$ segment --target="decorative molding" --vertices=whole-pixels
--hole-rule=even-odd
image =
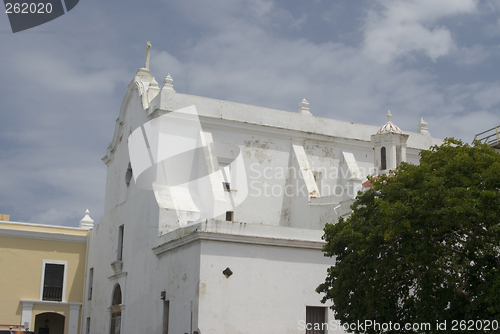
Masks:
[[[147,105],[145,105],[143,106],[146,111],[149,108],[150,104],[157,95],[159,94],[160,90],[157,82],[153,76],[146,93],[142,96],[144,97],[145,96],[146,97]]]
[[[108,146],[106,154],[101,160],[107,165],[111,161],[113,160],[113,156],[117,146],[119,139],[123,132],[123,127],[124,123],[125,115],[128,109],[128,106],[132,98],[134,91],[136,91],[140,94],[140,87],[136,83],[135,78],[128,84],[127,91],[122,101],[119,116],[116,120],[115,125],[115,129],[114,134],[112,140]]]
[[[312,115],[312,114],[309,109],[309,102],[304,98],[299,104],[300,110],[299,108],[299,113],[305,115]]]
[[[85,211],[85,215],[84,217],[79,223],[80,230],[81,229],[83,229],[88,230],[93,228],[94,224],[94,220],[90,218],[89,214],[89,210],[88,209]]]
[[[21,299],[20,301],[25,305],[27,306],[36,304],[43,305],[62,306],[67,306],[75,308],[77,307],[81,307],[83,303],[69,302],[47,301],[41,300],[25,300]]]
[[[430,134],[427,128],[427,122],[424,121],[423,118],[421,118],[417,125],[418,125],[418,128],[417,133],[430,136]]]
[[[115,126],[115,132],[113,138],[111,142],[108,146],[106,155],[101,159],[106,165],[111,161],[112,161],[114,153],[116,149],[117,143],[119,142],[119,138],[122,133],[123,129],[124,122],[121,118],[122,116],[122,112],[120,112],[120,116],[116,119]],[[129,92],[128,91],[124,98],[128,98],[127,105],[130,99],[131,95],[131,93],[129,96]]]
[[[121,272],[119,273],[108,277],[109,280],[116,280],[122,277],[123,277],[127,276],[127,272]]]
[[[111,263],[111,266],[115,274],[116,275],[122,272],[123,264],[123,262],[118,260]]]
[[[69,303],[70,310],[79,310],[81,308],[82,304],[83,303]]]
[[[140,100],[142,104],[143,109],[147,111],[150,101],[148,91],[152,83],[154,93],[150,96],[159,94],[158,84],[151,75],[149,69],[144,68],[140,68],[136,73],[134,77],[127,87],[127,91],[122,101],[119,116],[116,121],[115,130],[112,141],[108,146],[106,155],[101,159],[106,165],[113,160],[113,156],[120,138],[123,134],[123,128],[125,116],[130,102],[135,91],[137,91]]]
[[[322,250],[324,242],[320,241],[297,240],[291,239],[282,239],[256,236],[240,235],[221,233],[205,232],[196,230],[187,235],[152,248],[154,254],[158,256],[169,251],[189,244],[195,242],[203,240],[206,241],[213,241],[237,243],[245,244],[271,246],[279,247],[302,248],[317,250]]]
[[[170,74],[169,72],[166,78],[165,78],[163,82],[164,82],[164,86],[162,88],[162,92],[163,90],[168,91],[175,92],[174,88],[173,87],[173,79]]]
[[[372,149],[371,141],[366,140],[338,137],[330,135],[280,127],[272,126],[264,124],[249,123],[236,120],[217,118],[205,115],[199,115],[200,120],[203,128],[210,129],[217,129],[226,130],[230,129],[240,133],[248,133],[254,135],[264,135],[271,136],[274,138],[279,138],[298,141],[303,140],[313,140],[335,148],[339,146],[347,144],[354,148],[367,148]],[[155,109],[150,115],[150,120],[170,112],[172,110],[160,109]]]
[[[34,239],[52,241],[72,242],[79,243],[87,243],[87,235],[75,235],[60,233],[44,232],[38,231],[22,230],[6,229],[0,227],[0,236],[19,238],[30,239]]]
[[[7,221],[0,221],[1,224],[19,225],[24,226],[44,227],[54,228],[58,228],[76,231],[81,231],[82,229],[78,227],[63,226],[57,225],[44,224],[32,223],[21,222]]]

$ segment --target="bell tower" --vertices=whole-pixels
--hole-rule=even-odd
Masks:
[[[371,136],[371,140],[374,145],[375,150],[374,157],[374,166],[378,169],[377,175],[388,173],[391,170],[395,169],[401,162],[406,161],[406,149],[407,145],[406,143],[409,135],[403,133],[400,128],[391,121],[392,116],[389,110],[387,114],[387,122],[380,128],[376,134]]]

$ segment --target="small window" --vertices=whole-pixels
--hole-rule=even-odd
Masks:
[[[396,149],[396,166],[399,166],[400,165],[402,161],[402,157],[401,146],[397,146]]]
[[[129,163],[127,169],[125,176],[125,181],[127,186],[129,186],[133,175],[132,166],[131,168],[131,163]]]
[[[89,282],[88,289],[88,300],[91,300],[92,298],[93,279],[94,268],[90,268],[89,272],[89,276],[88,281]]]
[[[234,213],[233,211],[227,211],[226,214],[226,221],[233,221],[233,217]]]
[[[318,190],[321,194],[322,190],[322,172],[318,171],[313,171],[313,174],[314,180],[318,188]]]
[[[53,301],[63,301],[64,297],[65,279],[65,275],[66,263],[54,262],[49,262],[44,261],[43,266],[42,299],[42,300]]]
[[[223,183],[223,187],[225,191],[229,191],[234,190],[234,183],[233,185],[233,189],[231,189],[232,177],[231,175],[232,173],[231,165],[227,162],[220,161],[220,157],[219,159],[219,167],[222,173]]]
[[[325,317],[326,313],[326,307],[318,307],[306,306],[306,334],[325,334],[328,327]]]
[[[386,149],[387,148],[383,147],[381,149],[381,170],[385,170],[387,169],[386,156]]]
[[[120,225],[122,226],[119,226],[118,237],[118,244],[117,255],[117,259],[118,261],[122,261],[123,257],[123,249],[124,231],[124,225]]]
[[[86,333],[89,334],[90,334],[90,324],[91,318],[89,317],[87,317],[86,322]]]

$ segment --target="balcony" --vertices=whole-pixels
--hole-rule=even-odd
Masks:
[[[44,285],[42,300],[53,301],[62,301],[63,287],[61,286],[54,286]]]

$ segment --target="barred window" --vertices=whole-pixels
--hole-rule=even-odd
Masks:
[[[325,329],[327,329],[327,325],[325,317],[326,313],[326,307],[318,307],[306,306],[306,334],[322,334],[326,333]]]
[[[62,301],[63,299],[64,280],[65,264],[45,263],[42,300],[55,301]]]

